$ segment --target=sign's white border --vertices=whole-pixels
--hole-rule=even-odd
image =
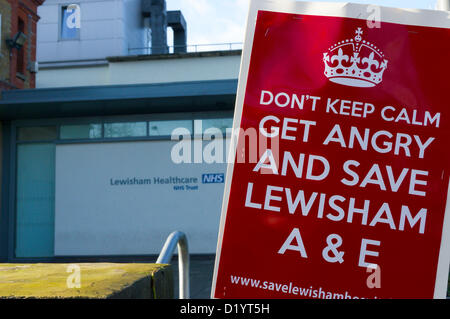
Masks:
[[[252,50],[252,46],[256,24],[257,14],[259,10],[298,14],[354,18],[364,20],[370,19],[373,6],[360,4],[348,3],[310,2],[283,0],[250,0],[249,12],[247,20],[246,32],[242,54],[237,93],[233,126],[233,131],[237,130],[240,126]],[[385,22],[421,26],[443,28],[450,28],[450,12],[433,10],[401,9],[377,6],[380,10],[381,22]],[[434,298],[446,298],[450,259],[450,184],[449,186],[444,221],[435,287]],[[213,279],[212,284],[211,297],[214,298],[220,258],[221,254],[222,242],[234,167],[233,161],[229,161],[225,185],[217,247]],[[230,156],[236,153],[237,139],[232,138],[230,150]]]

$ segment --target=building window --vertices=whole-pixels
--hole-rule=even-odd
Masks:
[[[21,47],[23,48],[17,50],[17,51],[16,72],[23,76],[25,73],[25,47]],[[23,20],[19,17],[18,20],[18,31],[24,33],[25,33],[25,24]]]
[[[136,137],[147,137],[147,122],[127,122],[125,123],[104,123],[104,137],[107,138]]]
[[[61,7],[60,24],[60,40],[78,40],[80,37],[80,25],[81,21],[80,9],[79,5],[73,4]]]
[[[231,129],[233,126],[233,119],[231,118],[214,118],[212,119],[203,119],[201,122],[201,129],[202,133],[211,128],[215,128],[220,130],[223,134],[227,133],[227,129]],[[196,134],[198,134],[201,132],[198,132],[200,127],[196,126]]]
[[[192,120],[167,120],[163,121],[150,121],[149,124],[149,135],[152,136],[171,136],[173,131],[178,128],[183,128],[187,129],[192,135]]]
[[[21,142],[36,141],[51,141],[57,139],[57,126],[40,126],[38,127],[22,127],[18,128],[17,135],[17,140]]]
[[[16,192],[16,221],[15,257],[51,257],[54,255],[55,213],[54,209],[55,195],[55,171],[56,149],[55,144],[51,143],[28,143],[17,145],[17,169]]]
[[[81,125],[62,125],[60,128],[60,139],[93,139],[102,137],[102,124],[83,124]]]

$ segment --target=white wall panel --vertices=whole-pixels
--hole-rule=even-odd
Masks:
[[[191,253],[214,253],[216,248],[218,227],[223,193],[223,183],[203,184],[201,174],[214,173],[226,174],[226,164],[174,164],[170,157],[172,146],[177,142],[169,141],[145,141],[143,142],[125,142],[65,145],[58,145],[56,151],[55,234],[55,255],[111,255],[158,254],[167,236],[174,230],[185,231],[188,237]],[[155,182],[155,178],[171,178],[169,177],[196,178],[198,182],[161,184]],[[151,179],[151,184],[120,185],[120,181],[128,179]]]

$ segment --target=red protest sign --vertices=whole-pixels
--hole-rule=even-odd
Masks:
[[[244,48],[234,129],[241,129],[227,178],[212,295],[216,298],[422,298],[445,297],[448,276],[450,211],[447,205],[449,178],[450,149],[448,145],[450,112],[446,96],[450,88],[448,54],[450,50],[450,23],[446,13],[428,11],[408,12],[396,9],[379,8],[382,20],[370,26],[366,20],[368,6],[286,2],[281,5],[259,0],[251,4],[247,38]]]

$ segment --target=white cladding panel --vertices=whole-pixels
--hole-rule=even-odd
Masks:
[[[198,57],[175,59],[148,60],[124,62],[114,62],[102,65],[83,67],[67,67],[42,69],[37,73],[36,82],[37,88],[44,88],[67,87],[98,85],[124,85],[143,84],[166,83],[199,81],[238,79],[241,58],[239,54],[231,56],[203,57]]]
[[[142,141],[128,142],[58,145],[56,149],[55,235],[55,256],[92,255],[131,255],[158,254],[167,236],[176,229],[187,233],[191,253],[215,253],[224,185],[218,177],[215,183],[202,183],[202,174],[226,174],[226,164],[176,164],[171,161],[171,150],[176,141]],[[192,179],[189,183],[177,182],[175,177]],[[169,179],[173,181],[164,184],[161,179]]]
[[[79,36],[74,38],[66,39],[61,36],[61,30],[64,23],[62,8],[71,2],[63,0],[46,0],[44,4],[38,7],[38,14],[41,18],[37,25],[37,62],[73,61],[99,59],[105,59],[109,56],[117,56],[128,55],[128,48],[143,47],[148,46],[147,32],[144,28],[140,0],[80,0],[73,2],[80,7],[80,15]]]

